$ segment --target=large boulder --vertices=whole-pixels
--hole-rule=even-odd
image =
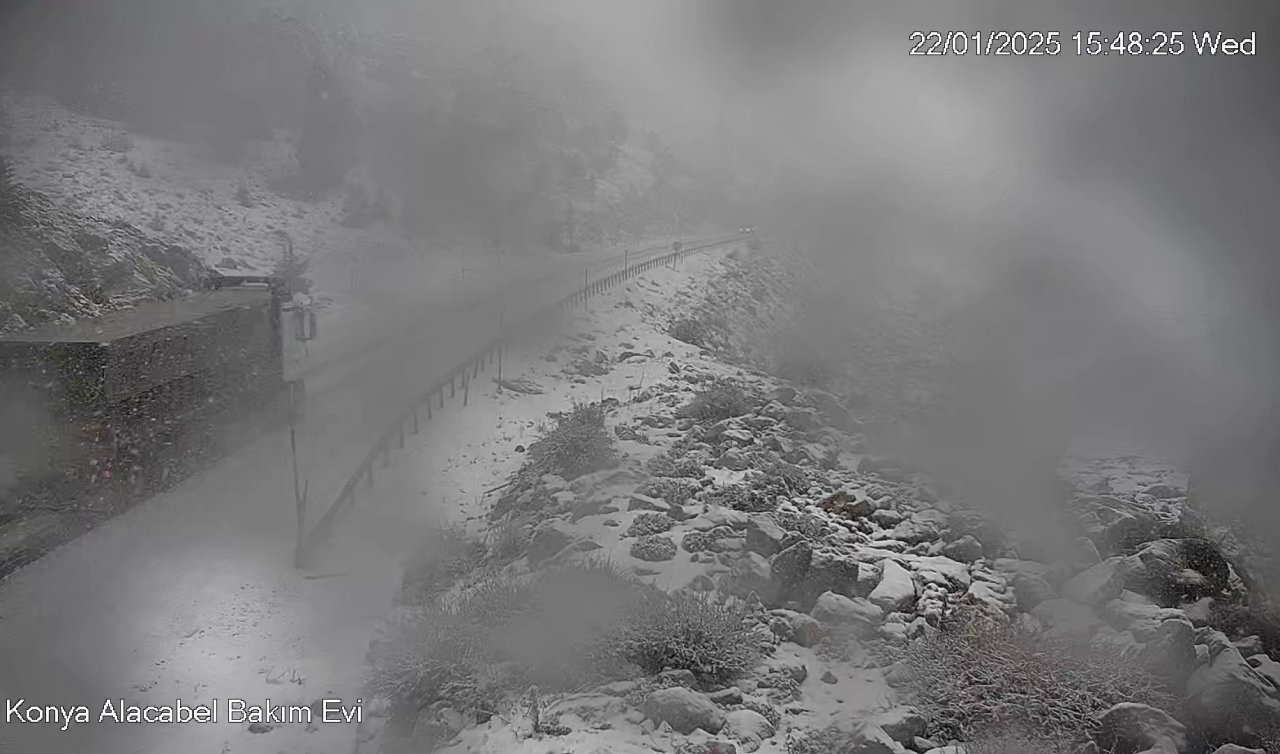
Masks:
[[[719,590],[723,593],[745,598],[754,593],[765,602],[771,604],[778,598],[775,580],[769,562],[757,552],[747,552],[734,562],[728,573],[723,574],[717,583]]]
[[[1174,608],[1164,608],[1146,601],[1132,592],[1122,592],[1120,597],[1106,603],[1103,612],[1110,623],[1118,629],[1131,631],[1139,641],[1146,642],[1154,635],[1164,621],[1175,619],[1182,619],[1186,617],[1182,611]]]
[[[1080,603],[1100,607],[1117,598],[1125,590],[1127,581],[1131,574],[1140,569],[1140,563],[1134,558],[1117,557],[1109,558],[1075,576],[1062,585],[1062,596]]]
[[[823,420],[827,425],[846,433],[853,434],[860,430],[860,425],[838,397],[820,390],[809,390],[806,396],[811,403],[816,407]]]
[[[917,588],[911,573],[894,560],[887,559],[882,562],[880,582],[868,597],[871,602],[887,612],[893,612],[908,608],[913,604],[917,595]]]
[[[1156,754],[1186,754],[1188,750],[1185,727],[1164,711],[1146,705],[1134,703],[1121,703],[1113,706],[1100,716],[1098,729],[1094,734],[1094,741],[1100,750],[1116,754],[1137,754],[1142,751]]]
[[[878,725],[865,721],[856,725],[850,740],[840,748],[840,754],[899,754],[908,751]]]
[[[1134,574],[1135,583],[1142,592],[1150,596],[1162,605],[1171,606],[1219,595],[1227,588],[1230,569],[1228,563],[1213,543],[1203,539],[1188,538],[1156,540],[1145,545],[1136,555],[1141,564],[1141,570]]]
[[[813,555],[813,548],[808,542],[801,540],[783,549],[773,556],[770,561],[773,574],[779,585],[784,589],[799,584],[808,574]]]
[[[1196,669],[1187,682],[1186,692],[1188,721],[1200,728],[1212,739],[1254,744],[1268,727],[1280,725],[1280,691],[1267,677],[1250,666],[1226,636],[1216,631],[1205,631],[1209,662]]]
[[[1044,602],[1059,597],[1048,581],[1034,574],[1028,573],[1017,573],[1012,576],[1010,583],[1020,610],[1029,611]]]
[[[777,553],[771,561],[775,592],[780,599],[793,603],[801,610],[809,610],[819,595],[828,591],[852,597],[859,592],[859,563],[855,558],[840,552],[826,548],[815,548],[809,542],[801,540]]]
[[[950,514],[946,522],[952,536],[957,539],[970,535],[981,544],[988,556],[998,555],[1005,547],[1007,538],[1002,528],[984,512],[971,509],[957,509]]]
[[[726,719],[724,714],[717,705],[704,695],[683,687],[671,687],[652,692],[646,699],[643,706],[644,715],[658,724],[666,722],[677,732],[687,735],[699,729],[715,735],[725,726]]]
[[[948,543],[942,548],[942,554],[951,559],[965,563],[972,563],[983,557],[984,549],[981,543],[971,535],[966,535],[958,539]]]
[[[835,550],[819,548],[814,550],[810,563],[809,573],[805,581],[807,591],[816,595],[826,591],[831,591],[848,596],[855,596],[859,576],[859,563],[855,558]]]
[[[909,545],[914,545],[937,540],[941,536],[938,527],[931,522],[918,519],[914,517],[903,521],[896,526],[890,535],[892,539],[904,542]]]
[[[879,714],[875,718],[875,723],[893,740],[906,746],[912,745],[917,737],[923,736],[926,730],[928,722],[924,715],[917,708],[909,706],[900,706]]]
[[[532,537],[526,554],[530,563],[537,563],[556,555],[573,541],[575,535],[568,527],[558,522],[548,522],[537,529]]]
[[[810,614],[827,626],[851,628],[857,635],[870,636],[876,633],[884,619],[884,611],[878,606],[865,599],[851,598],[832,592],[826,592],[819,596],[813,609]]]
[[[739,709],[727,713],[723,734],[730,738],[743,744],[745,749],[749,752],[757,750],[762,742],[773,737],[776,732],[775,726],[763,715],[753,710],[747,709]]]
[[[1143,655],[1149,666],[1155,671],[1168,679],[1177,686],[1181,686],[1194,671],[1198,663],[1195,647],[1195,630],[1190,622],[1184,619],[1171,619],[1162,622],[1153,634],[1145,640]]]
[[[780,551],[785,532],[774,520],[763,514],[755,514],[750,517],[750,524],[746,530],[746,546],[747,550],[758,553],[768,559]]]
[[[1088,639],[1105,625],[1092,608],[1074,601],[1061,599],[1046,600],[1032,610],[1030,614],[1045,627],[1047,635],[1053,637],[1068,637],[1078,639]]]
[[[1102,553],[1111,554],[1127,551],[1153,538],[1159,523],[1158,517],[1152,512],[1118,498],[1104,496],[1083,499],[1077,502],[1082,511],[1079,520],[1084,532],[1097,546]]]
[[[1054,585],[1057,581],[1059,575],[1052,567],[1033,561],[1001,558],[994,561],[996,571],[1005,574],[1021,610],[1030,611],[1043,602],[1059,598]]]

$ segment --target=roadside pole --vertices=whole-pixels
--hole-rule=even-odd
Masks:
[[[500,310],[499,325],[499,339],[497,349],[497,373],[496,377],[497,385],[497,393],[501,394],[503,392],[502,381],[503,353],[505,349],[505,345],[504,341],[505,337],[504,331],[505,323],[505,306]]]
[[[299,398],[297,394],[297,382],[291,382],[289,388],[289,428],[291,455],[292,477],[297,519],[297,540],[295,550],[295,568],[302,568],[307,493],[309,483],[305,482],[300,486],[297,451],[296,432],[296,414]]]

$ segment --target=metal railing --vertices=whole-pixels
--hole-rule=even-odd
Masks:
[[[389,466],[392,445],[404,449],[407,435],[417,435],[424,421],[431,421],[436,410],[443,409],[447,393],[451,401],[461,389],[464,407],[468,403],[470,383],[496,361],[500,365],[503,348],[526,332],[588,302],[590,298],[624,281],[651,270],[672,265],[696,252],[741,241],[745,235],[686,247],[634,264],[624,263],[623,268],[592,281],[586,269],[583,287],[574,293],[546,307],[525,321],[524,326],[513,331],[505,331],[419,394],[378,439],[348,479],[343,488],[308,532],[300,525],[294,564],[300,568],[331,533],[341,513],[355,507],[357,489],[362,481],[372,486],[375,466],[380,461],[383,468]]]

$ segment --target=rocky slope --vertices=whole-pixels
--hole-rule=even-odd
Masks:
[[[404,605],[371,655],[376,702],[362,742],[363,751],[602,752],[916,752],[1075,751],[1230,752],[1233,744],[1275,748],[1280,714],[1280,643],[1249,562],[1187,501],[1184,479],[1133,454],[1068,459],[1062,477],[1072,491],[1062,516],[1077,545],[1070,562],[1041,563],[981,509],[949,497],[903,462],[878,454],[869,425],[847,401],[823,390],[789,384],[749,365],[760,338],[785,326],[812,275],[784,265],[778,256],[740,251],[632,283],[603,297],[559,340],[518,349],[509,362],[517,393],[494,398],[496,435],[457,447],[446,467],[469,467],[481,460],[508,482],[465,539],[459,531],[433,541],[406,574]],[[548,410],[560,412],[528,441],[525,435]],[[471,476],[475,497],[493,481]]]
[[[59,206],[43,194],[17,187],[12,190],[14,209],[8,221],[0,221],[0,332],[21,329],[46,322],[92,316],[141,301],[176,297],[199,286],[207,269],[187,248],[148,237],[136,227],[122,221],[79,215]]]

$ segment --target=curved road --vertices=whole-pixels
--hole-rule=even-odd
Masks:
[[[65,754],[349,752],[356,726],[287,724],[262,733],[226,720],[227,699],[302,705],[333,696],[354,704],[364,672],[364,653],[379,617],[384,615],[399,584],[394,552],[341,553],[341,526],[331,552],[323,553],[308,574],[292,567],[296,532],[287,432],[278,430],[257,438],[209,470],[131,510],[0,582],[0,705],[0,753]],[[298,426],[300,466],[309,486],[311,520],[329,503],[372,444],[412,396],[497,334],[500,309],[508,322],[519,322],[544,305],[580,288],[582,266],[589,263],[592,279],[622,267],[622,258],[583,253],[520,271],[478,293],[489,298],[453,306],[428,304],[378,324],[377,333],[309,379],[307,413]],[[132,705],[216,704],[220,723],[133,724],[96,721],[108,698]],[[92,723],[37,722],[21,710],[29,706],[87,706]],[[629,255],[635,263],[667,252],[665,244]]]

